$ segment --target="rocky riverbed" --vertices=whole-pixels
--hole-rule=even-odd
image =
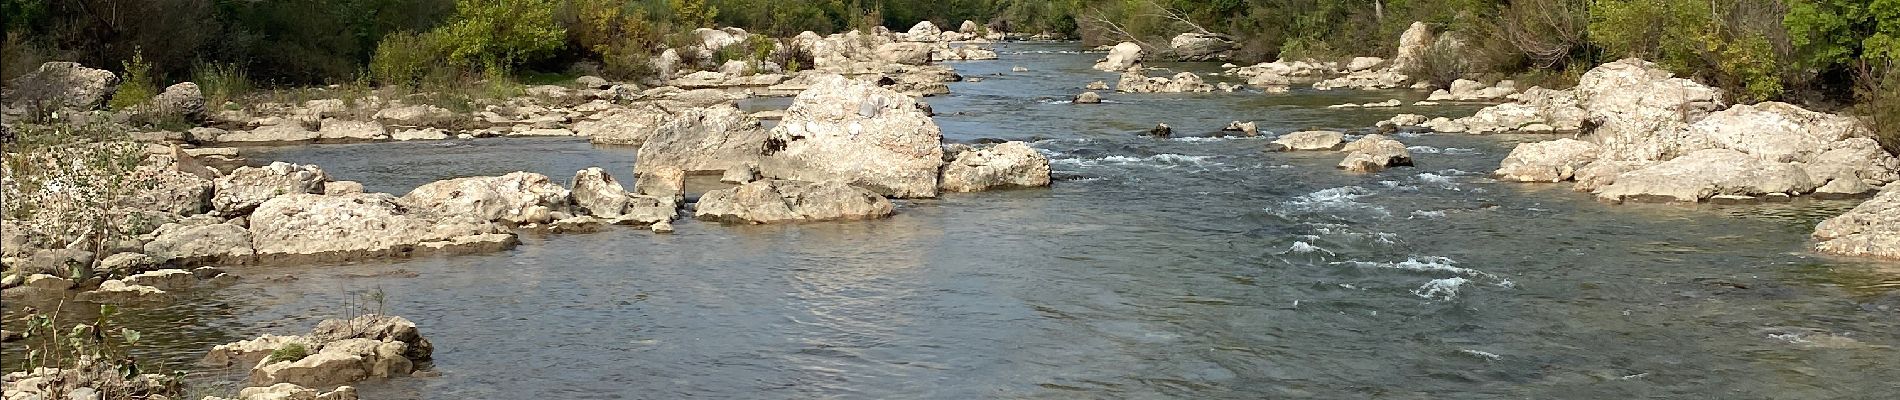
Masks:
[[[240,149],[251,166],[203,171],[191,149],[154,146],[148,170],[182,194],[148,208],[174,218],[120,253],[166,269],[91,283],[28,274],[9,294],[8,313],[48,299],[19,292],[57,287],[50,298],[148,287],[165,293],[126,321],[149,335],[145,358],[183,368],[220,353],[234,368],[200,373],[202,382],[237,381],[270,391],[384,398],[590,397],[616,394],[737,397],[1325,397],[1461,395],[1486,398],[1652,396],[1867,397],[1889,392],[1896,330],[1894,246],[1893,168],[1832,116],[1775,104],[1732,106],[1630,60],[1569,91],[1453,87],[1444,92],[1346,89],[1348,83],[1386,81],[1405,58],[1218,68],[1208,63],[1171,63],[1116,49],[1099,55],[1072,44],[993,44],[1004,61],[961,63],[929,98],[901,70],[896,75],[812,73],[769,122],[722,97],[592,98],[558,112],[566,122],[506,121],[510,133],[624,117],[627,147],[597,146],[606,135],[480,135],[398,143],[349,141]],[[258,334],[302,334],[314,360],[263,364],[249,359],[292,338],[212,350]],[[324,322],[373,287],[401,319]],[[919,53],[934,26],[884,36],[873,53]],[[1093,105],[1070,101],[1098,80],[1130,86]],[[1251,69],[1316,81],[1313,87],[1258,83]],[[15,262],[78,256],[42,241]],[[1628,90],[1666,86],[1679,97],[1659,98]],[[330,359],[352,359],[351,367],[308,369]],[[611,91],[591,82],[566,91]],[[1392,108],[1328,106],[1392,102]]]

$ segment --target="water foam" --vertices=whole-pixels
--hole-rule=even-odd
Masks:
[[[1423,298],[1442,301],[1449,300],[1456,297],[1461,287],[1470,281],[1464,278],[1456,277],[1431,280],[1413,291],[1413,294]]]

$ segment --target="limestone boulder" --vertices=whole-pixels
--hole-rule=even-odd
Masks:
[[[591,142],[599,144],[642,146],[658,127],[666,123],[670,118],[669,112],[657,107],[644,105],[630,107],[609,109],[572,125],[576,135],[589,137]]]
[[[814,182],[779,180],[762,180],[727,189],[710,191],[702,196],[695,213],[697,219],[735,223],[756,224],[873,219],[886,217],[894,213],[894,207],[889,200],[875,192],[836,181]]]
[[[1125,72],[1132,68],[1140,66],[1145,55],[1141,45],[1131,42],[1122,42],[1112,47],[1106,57],[1095,64],[1093,69],[1112,72]]]
[[[1378,172],[1394,166],[1407,166],[1412,165],[1412,160],[1406,146],[1402,143],[1374,133],[1341,147],[1343,151],[1348,152],[1346,158],[1339,164],[1337,168],[1352,172]]]
[[[34,107],[69,108],[83,110],[98,109],[116,92],[121,79],[109,71],[86,67],[74,62],[48,62],[40,65],[36,70],[15,78],[9,82],[10,95],[7,100],[13,107]]]
[[[154,239],[143,246],[144,253],[157,263],[175,265],[223,264],[228,265],[245,264],[251,262],[255,254],[250,231],[244,227],[225,223],[197,226],[162,226]]]
[[[239,216],[247,214],[265,201],[284,195],[315,193],[324,193],[324,184],[329,177],[317,166],[274,162],[264,167],[241,167],[216,181],[212,205],[219,214],[227,216]]]
[[[867,83],[833,75],[815,78],[811,87],[798,95],[779,124],[770,130],[758,161],[762,175],[783,179],[811,181],[836,180],[893,197],[924,198],[936,197],[938,172],[943,162],[941,132],[925,106],[912,97]]]
[[[1231,56],[1232,51],[1237,47],[1233,39],[1225,35],[1208,33],[1190,32],[1180,34],[1173,37],[1170,42],[1170,48],[1173,55],[1180,60],[1189,61],[1202,61],[1223,60]]]
[[[489,249],[511,247],[515,242],[513,237],[486,218],[513,209],[506,205],[488,204],[508,201],[490,193],[475,193],[484,186],[471,186],[467,195],[443,199],[424,196],[401,200],[386,194],[351,194],[330,196],[306,194],[280,196],[264,203],[249,217],[252,243],[260,261],[279,263],[336,262],[431,253],[424,247],[445,252],[474,247]],[[456,249],[444,249],[452,243]],[[435,201],[417,205],[421,201]]]
[[[1269,147],[1276,150],[1287,151],[1327,151],[1339,149],[1344,141],[1344,136],[1342,132],[1334,131],[1299,131],[1282,135],[1274,140]]]
[[[1050,185],[1050,170],[1048,158],[1025,143],[1013,141],[999,144],[983,149],[960,152],[952,162],[944,166],[941,181],[942,190],[949,192],[973,192],[998,189],[1043,187]]]
[[[931,59],[932,46],[922,43],[890,43],[879,46],[876,50],[878,58],[886,62],[909,65],[921,65],[928,64]]]
[[[731,105],[717,105],[712,107],[684,110],[656,128],[653,134],[640,149],[636,158],[635,171],[644,171],[661,167],[669,167],[692,173],[705,173],[722,172],[738,165],[756,162],[764,151],[769,135],[758,120]]]
[[[1823,253],[1860,257],[1868,257],[1900,260],[1900,185],[1890,185],[1878,195],[1843,214],[1820,223],[1813,234],[1816,250]]]
[[[551,221],[550,212],[563,210],[568,201],[569,191],[543,174],[516,172],[498,176],[458,178],[424,184],[401,197],[402,203],[417,210],[440,216],[471,218],[476,221],[490,221],[512,224],[544,223]]]
[[[1707,138],[1685,128],[1724,106],[1724,96],[1720,90],[1691,80],[1677,77],[1653,63],[1637,59],[1625,59],[1595,67],[1583,75],[1574,91],[1588,118],[1596,126],[1585,138],[1602,146],[1605,157],[1626,160],[1666,160],[1698,150],[1713,147]]]
[[[1500,168],[1492,174],[1501,181],[1525,182],[1559,182],[1572,179],[1578,170],[1597,160],[1599,150],[1595,144],[1573,139],[1565,138],[1552,141],[1519,144],[1501,163]]]
[[[1609,202],[1663,202],[1694,203],[1719,195],[1758,196],[1776,194],[1793,196],[1806,193],[1816,188],[1805,171],[1796,165],[1759,159],[1738,151],[1726,149],[1707,149],[1618,175],[1613,183],[1596,190],[1597,199]]]

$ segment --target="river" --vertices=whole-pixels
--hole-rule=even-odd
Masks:
[[[1459,116],[1477,105],[1338,110],[1324,105],[1422,98],[1413,91],[1167,94],[1104,94],[1106,105],[1067,104],[1086,82],[1117,77],[1088,68],[1096,57],[1073,44],[998,44],[1003,60],[953,64],[973,82],[952,83],[950,95],[928,98],[948,141],[1024,140],[1051,157],[1056,183],[1047,189],[945,195],[941,199],[901,201],[890,220],[738,227],[681,219],[670,236],[624,227],[591,234],[525,235],[519,249],[495,254],[319,266],[234,268],[244,281],[170,306],[139,310],[125,323],[146,331],[148,359],[187,369],[211,346],[264,333],[293,334],[357,308],[376,308],[414,320],[434,344],[437,375],[359,384],[366,399],[871,398],[1579,398],[1892,398],[1900,381],[1900,265],[1819,256],[1805,250],[1814,224],[1854,206],[1854,201],[1810,201],[1756,205],[1607,205],[1562,184],[1499,183],[1486,176],[1516,143],[1551,138],[1532,135],[1405,134],[1417,165],[1364,175],[1336,171],[1339,152],[1267,153],[1260,138],[1203,138],[1234,120],[1258,121],[1262,130],[1283,133],[1312,128],[1363,129],[1398,112]],[[531,170],[565,181],[578,169],[599,165],[630,182],[635,149],[595,147],[584,139],[501,139],[303,146],[247,150],[253,160],[318,164],[334,177],[396,194],[437,179]],[[1162,140],[1137,135],[1160,121],[1173,126],[1178,138]],[[1158,65],[1201,73],[1218,70],[1203,63]],[[753,109],[784,107],[784,98],[747,103]],[[713,178],[695,178],[690,191],[717,187]],[[200,371],[201,380],[216,381],[219,371]]]

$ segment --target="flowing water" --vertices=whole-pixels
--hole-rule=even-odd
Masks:
[[[733,227],[682,219],[671,236],[623,228],[593,234],[526,235],[519,249],[495,254],[326,266],[237,268],[245,282],[130,318],[156,348],[147,355],[186,369],[211,346],[264,333],[299,333],[355,304],[414,319],[434,344],[437,375],[360,384],[366,398],[426,399],[811,398],[1892,398],[1900,385],[1900,265],[1820,257],[1804,250],[1814,223],[1852,207],[1853,201],[1812,201],[1748,206],[1602,205],[1564,185],[1498,183],[1484,176],[1518,143],[1548,136],[1404,135],[1418,166],[1360,176],[1334,170],[1339,153],[1265,153],[1265,139],[1186,137],[1161,141],[1136,135],[1162,121],[1182,136],[1206,136],[1233,120],[1252,120],[1276,134],[1311,128],[1360,129],[1399,111],[1452,116],[1477,107],[1326,110],[1323,105],[1420,98],[1408,91],[1178,94],[1106,94],[1106,105],[1066,104],[1085,82],[1116,78],[1088,68],[1094,57],[1073,44],[999,45],[1004,60],[954,64],[975,82],[952,83],[953,94],[929,98],[948,141],[1025,140],[1050,156],[1057,180],[1053,188],[969,194],[900,202],[899,215],[883,221]],[[251,151],[252,159],[318,164],[338,179],[362,181],[369,190],[400,193],[432,180],[526,170],[564,179],[580,168],[600,165],[628,180],[635,151],[567,139],[488,140],[303,146]],[[1211,64],[1162,66],[1209,73]],[[747,105],[754,108],[784,107],[780,98]],[[368,292],[386,293],[385,302],[364,302]]]

